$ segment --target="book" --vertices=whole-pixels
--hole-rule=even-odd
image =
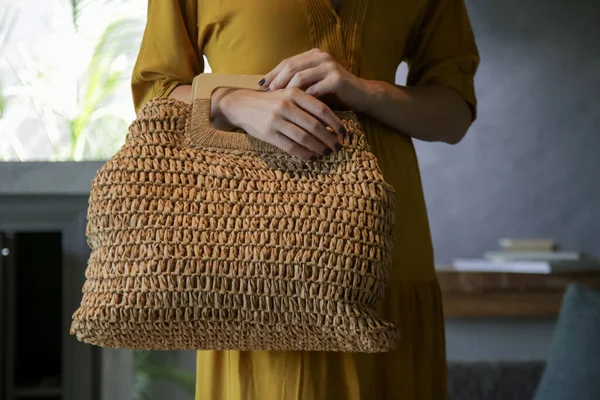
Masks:
[[[600,261],[596,260],[566,261],[514,261],[510,262],[490,261],[483,259],[456,259],[453,263],[454,269],[458,271],[471,272],[507,272],[514,273],[545,274],[571,272],[600,271]]]
[[[489,261],[498,262],[525,261],[579,261],[590,258],[583,253],[572,251],[524,251],[520,252],[498,251],[492,251],[484,253],[484,259]]]
[[[499,240],[499,247],[505,251],[525,251],[529,252],[546,251],[554,251],[558,248],[556,242],[552,239],[516,239],[504,238]]]

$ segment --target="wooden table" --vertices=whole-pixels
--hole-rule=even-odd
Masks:
[[[600,289],[600,271],[596,272],[565,273],[557,274],[529,274],[507,273],[477,272],[462,272],[453,270],[449,267],[440,267],[437,272],[442,292],[444,304],[444,312],[446,317],[513,317],[556,316],[560,309],[563,294],[569,283],[578,282],[590,287]]]

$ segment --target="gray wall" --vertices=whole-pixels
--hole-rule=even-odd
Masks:
[[[585,251],[600,256],[600,25],[598,21],[600,2],[592,0],[475,1],[466,0],[481,56],[480,68],[476,78],[476,88],[479,101],[479,116],[465,139],[458,146],[424,143],[417,143],[424,187],[438,263],[447,263],[456,257],[475,257],[487,250],[496,248],[499,237],[549,237],[557,239],[563,247]],[[399,81],[404,81],[402,68],[399,72]]]
[[[478,118],[465,139],[457,146],[416,142],[436,254],[437,263],[449,263],[456,257],[476,257],[496,246],[499,237],[553,237],[564,247],[586,251],[600,257],[600,24],[596,21],[600,11],[600,2],[589,0],[522,1],[514,0],[487,2],[466,0],[481,56],[481,65],[475,80],[480,110]],[[555,321],[551,319],[448,319],[446,323],[447,355],[451,361],[489,359],[504,360],[545,358],[550,347]],[[402,65],[398,73],[398,82],[404,82],[406,70]]]

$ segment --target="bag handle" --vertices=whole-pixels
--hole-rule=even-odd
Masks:
[[[203,73],[196,76],[193,81],[192,86],[192,101],[200,99],[210,99],[213,92],[218,88],[227,87],[227,88],[246,89],[251,89],[259,91],[267,91],[259,86],[258,83],[262,76],[260,75],[244,75]]]
[[[203,73],[195,77],[192,83],[192,105],[191,120],[186,130],[186,136],[189,143],[196,146],[256,151],[270,153],[285,153],[282,149],[238,131],[224,131],[214,128],[210,121],[211,97],[213,92],[218,88],[226,88],[247,89],[261,91],[267,91],[257,84],[263,75],[207,74]],[[352,112],[338,112],[339,116],[346,120],[347,129],[358,124],[357,116]],[[345,141],[349,141],[353,135],[347,135]],[[356,138],[362,147],[364,140]]]
[[[262,76],[258,75],[208,74],[203,73],[195,77],[192,83],[192,111],[190,124],[186,130],[187,139],[191,145],[205,147],[250,150],[262,152],[279,153],[284,151],[275,146],[238,131],[224,131],[214,128],[210,121],[211,99],[212,93],[218,88],[225,88],[248,89],[260,91],[266,91],[266,89],[259,87],[258,83]]]

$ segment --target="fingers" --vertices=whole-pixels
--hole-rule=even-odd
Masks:
[[[301,152],[303,156],[308,156],[304,159],[311,159],[313,160],[322,155],[326,147],[315,137],[313,133],[303,129],[294,123],[282,120],[278,130],[282,134],[291,140],[294,144],[291,149],[284,148],[283,150],[289,153],[293,154],[293,152]]]
[[[284,132],[280,132],[276,131],[272,134],[268,136],[268,142],[289,154],[306,161],[317,161],[317,155],[290,138],[289,136],[293,136],[298,133],[294,132],[294,125],[288,122],[287,125],[282,124],[281,128]],[[300,129],[297,126],[296,129]]]
[[[314,84],[306,88],[305,93],[310,95],[314,97],[321,97],[330,94],[334,93],[334,90],[336,83],[335,77],[329,76],[322,80],[314,83]]]
[[[285,88],[295,75],[299,72],[319,65],[325,62],[331,58],[329,54],[318,49],[313,49],[308,51],[284,60],[276,67],[264,76],[263,80],[259,82],[260,86],[267,87],[272,91]]]
[[[328,73],[327,68],[323,65],[318,65],[318,66],[300,71],[293,76],[289,82],[286,87],[289,88],[294,88],[306,89],[322,80],[326,79]]]
[[[301,60],[298,62],[294,62],[290,61],[286,62],[279,72],[268,86],[271,91],[280,89],[285,88],[298,72],[318,66],[318,61],[314,59],[309,59],[307,60]]]
[[[327,155],[333,150],[341,150],[342,146],[336,133],[345,133],[344,125],[331,109],[317,99],[307,94],[299,88],[287,88],[270,94],[271,112],[263,117],[261,123],[264,127],[257,129],[263,133],[254,136],[268,142],[291,154],[304,160],[315,160],[322,155]],[[331,127],[333,132],[326,127]]]
[[[304,110],[322,122],[325,126],[329,126],[336,133],[345,134],[346,130],[340,118],[326,105],[311,95],[306,93],[301,90],[294,88],[290,89],[284,89],[289,92],[288,96],[292,97],[295,103]],[[338,151],[340,146],[334,145]]]
[[[270,124],[272,130],[281,132],[294,141],[317,155],[329,154],[332,150],[339,150],[340,145],[336,134],[331,132],[326,129],[326,125],[320,120],[319,114],[313,116],[297,103],[296,100],[299,96],[309,97],[299,89],[296,88],[283,91],[276,110],[276,114]],[[317,103],[312,106],[313,110],[323,109],[323,114],[329,112],[335,116],[328,107],[314,98],[308,103]]]
[[[320,155],[324,154],[328,154],[333,150],[337,150],[336,145],[338,145],[339,141],[336,134],[326,129],[326,126],[320,120],[306,112],[301,107],[286,115],[286,119],[305,132],[309,134],[309,138],[301,138],[304,140],[298,141],[295,137],[291,138]]]

